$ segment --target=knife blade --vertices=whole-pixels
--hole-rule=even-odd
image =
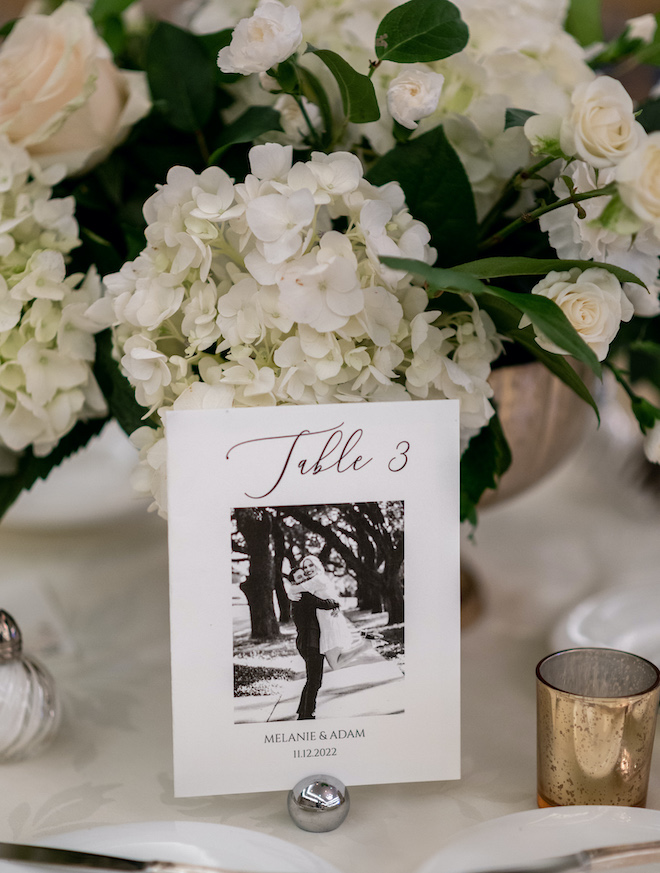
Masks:
[[[574,853],[507,867],[490,868],[477,873],[568,873],[568,871],[598,871],[652,863],[660,860],[660,840],[632,844],[602,847],[584,850]]]
[[[51,865],[120,871],[152,873],[202,873],[239,873],[224,868],[166,861],[146,861],[61,848],[22,844],[0,842],[0,859],[42,865]]]

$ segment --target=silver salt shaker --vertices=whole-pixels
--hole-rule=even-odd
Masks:
[[[0,608],[0,763],[18,760],[36,755],[54,736],[60,721],[60,705],[56,694],[54,680],[48,671],[36,660],[23,654],[20,630],[10,614]]]

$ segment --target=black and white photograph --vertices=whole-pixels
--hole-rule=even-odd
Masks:
[[[404,712],[405,651],[404,504],[403,500],[325,505],[238,507],[231,512],[232,610],[234,688],[234,718],[235,724],[317,720],[333,718],[396,715]]]

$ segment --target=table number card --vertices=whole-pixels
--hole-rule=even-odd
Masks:
[[[169,534],[175,790],[177,797],[288,789],[303,777],[322,771],[350,785],[454,779],[460,776],[459,644],[460,640],[458,403],[454,400],[187,411],[167,412]]]

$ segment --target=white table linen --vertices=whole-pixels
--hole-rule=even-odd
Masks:
[[[550,650],[549,635],[562,613],[585,597],[608,587],[640,583],[660,572],[660,503],[628,501],[626,488],[612,487],[588,459],[588,447],[558,473],[524,496],[483,513],[474,544],[466,543],[464,555],[481,577],[486,602],[484,616],[464,631],[462,670],[462,779],[455,782],[350,787],[352,806],[347,820],[338,830],[325,834],[304,833],[293,824],[286,810],[286,792],[179,799],[173,797],[170,696],[168,594],[166,525],[159,517],[139,511],[112,523],[49,531],[0,526],[0,582],[38,585],[54,603],[69,641],[58,654],[42,658],[55,677],[65,702],[65,721],[56,742],[39,757],[0,768],[0,840],[28,841],[79,828],[128,822],[183,819],[224,823],[278,836],[318,854],[345,873],[412,873],[460,830],[497,816],[535,808],[535,664]],[[657,747],[652,772],[648,807],[660,809],[660,751]]]

